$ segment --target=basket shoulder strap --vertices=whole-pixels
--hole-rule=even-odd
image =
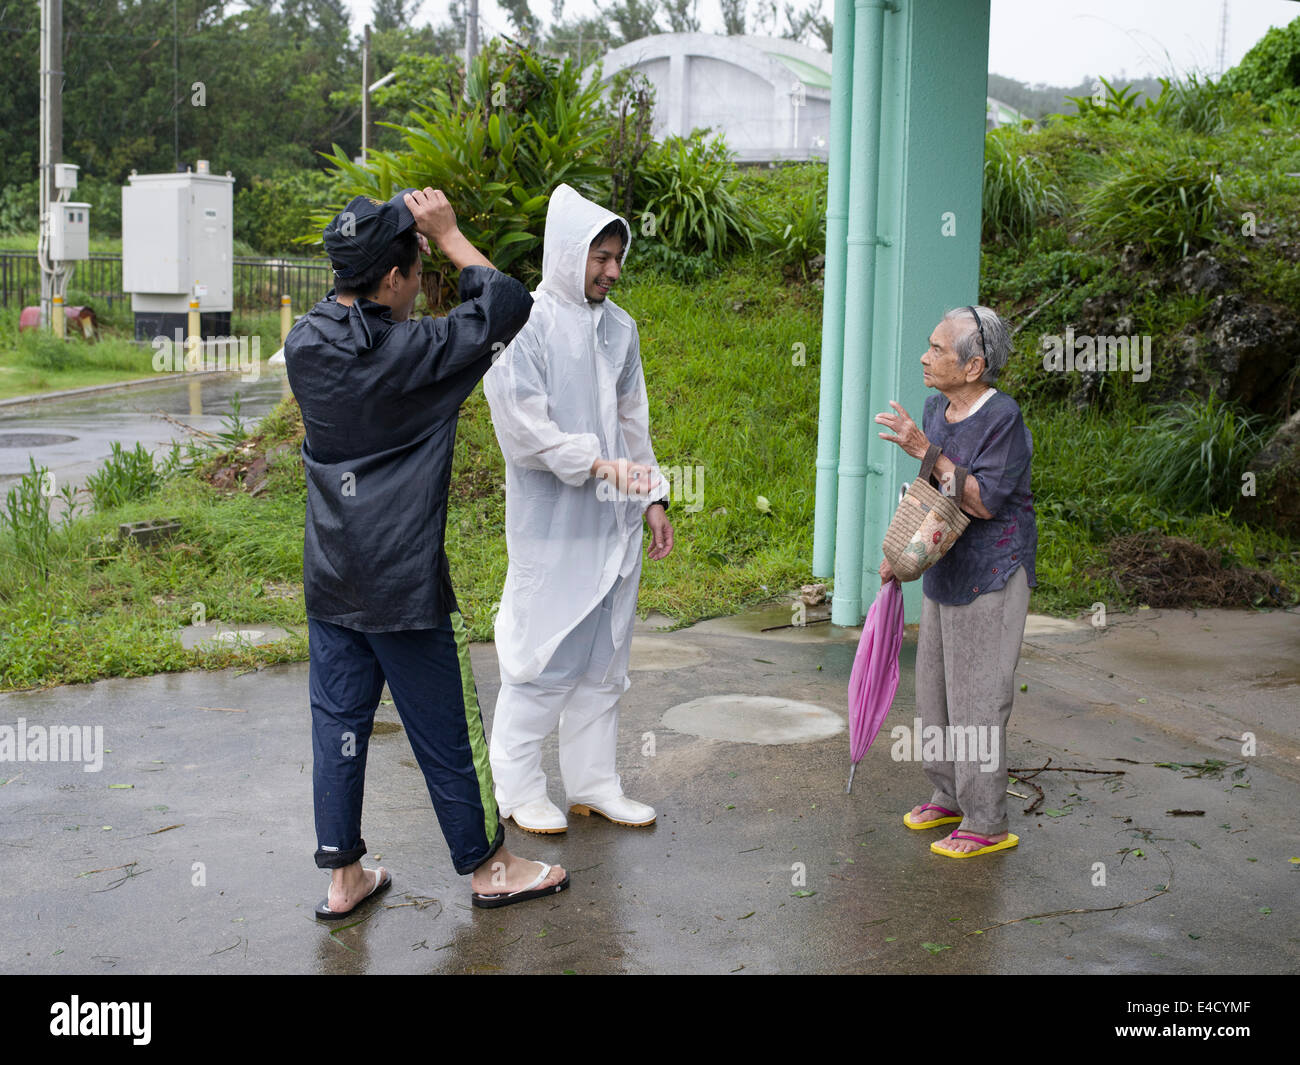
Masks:
[[[921,480],[928,482],[933,474],[935,465],[941,454],[941,450],[939,446],[931,443],[925,455],[918,475]]]
[[[954,483],[955,493],[954,500],[960,508],[964,497],[966,483],[969,472],[968,468],[963,466],[955,466],[955,479]]]

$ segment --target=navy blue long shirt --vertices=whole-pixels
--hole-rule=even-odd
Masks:
[[[1005,393],[996,392],[973,414],[954,424],[946,421],[947,398],[937,393],[926,399],[922,429],[929,441],[941,447],[943,454],[957,465],[967,467],[979,484],[982,505],[993,515],[989,520],[971,517],[970,524],[945,556],[923,573],[923,592],[928,598],[945,605],[964,605],[981,595],[1001,589],[1015,570],[1024,567],[1030,588],[1036,586],[1035,568],[1037,531],[1030,480],[1033,443],[1017,403]]]
[[[430,628],[457,607],[444,547],[448,493],[459,408],[491,365],[493,356],[526,324],[533,302],[525,285],[493,269],[473,265],[460,271],[460,304],[444,317],[394,322],[387,306],[359,297],[350,308],[337,302],[332,291],[295,324],[284,345],[288,376],[306,426],[303,453],[307,486],[304,552],[304,591],[307,616],[354,629],[375,632]]]

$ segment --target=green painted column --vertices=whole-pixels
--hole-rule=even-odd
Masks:
[[[835,0],[831,99],[823,313],[815,514],[812,571],[817,576],[831,576],[834,571],[837,486],[840,434],[840,405],[844,336],[846,244],[849,202],[849,163],[847,147],[849,143],[853,77],[854,0]]]
[[[920,462],[880,439],[873,418],[895,398],[921,424],[926,396],[919,363],[931,332],[947,309],[977,301],[990,0],[854,0],[851,64],[839,29],[846,0],[837,0],[836,77],[850,64],[853,70],[851,136],[831,139],[833,183],[837,163],[848,162],[848,217],[844,238],[839,235],[834,183],[828,208],[827,283],[824,313],[814,570],[822,575],[833,560],[835,587],[831,619],[838,625],[858,625],[877,591],[881,546],[902,485],[914,479]],[[843,321],[832,293],[833,251],[842,238],[845,244]],[[908,621],[919,618],[921,582],[903,585]],[[836,453],[833,491],[826,480]]]
[[[837,472],[836,537],[832,622],[852,626],[865,614],[867,597],[874,597],[876,587],[864,588],[862,572],[864,554],[872,548],[862,539],[870,469],[867,462],[871,423],[867,400],[873,359],[873,332],[878,210],[878,175],[881,170],[879,101],[884,60],[885,12],[896,8],[886,0],[855,0],[852,119],[849,149],[849,213],[846,243],[844,345],[841,392],[840,455]]]
[[[926,397],[934,392],[923,387],[920,362],[933,328],[950,307],[978,302],[983,157],[987,87],[989,0],[903,0],[899,14],[887,19],[882,92],[881,151],[877,228],[889,245],[878,248],[869,404],[871,416],[888,409],[888,399],[897,399],[920,425]],[[897,502],[899,487],[915,478],[920,462],[880,438],[874,421],[865,459],[869,468],[882,467],[885,475],[869,477],[865,513],[863,570],[865,587],[877,588],[881,544]],[[903,585],[907,621],[920,618],[921,581]]]

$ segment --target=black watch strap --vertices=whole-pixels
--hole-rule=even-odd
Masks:
[[[667,496],[663,498],[652,502],[648,505],[650,506],[659,505],[663,507],[666,513],[669,507],[669,500]]]

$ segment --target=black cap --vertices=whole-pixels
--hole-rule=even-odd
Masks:
[[[394,238],[415,224],[414,216],[404,202],[404,196],[417,190],[406,187],[387,202],[366,196],[355,197],[327,226],[323,234],[325,249],[335,267],[335,277],[344,280],[361,276],[380,259]]]

